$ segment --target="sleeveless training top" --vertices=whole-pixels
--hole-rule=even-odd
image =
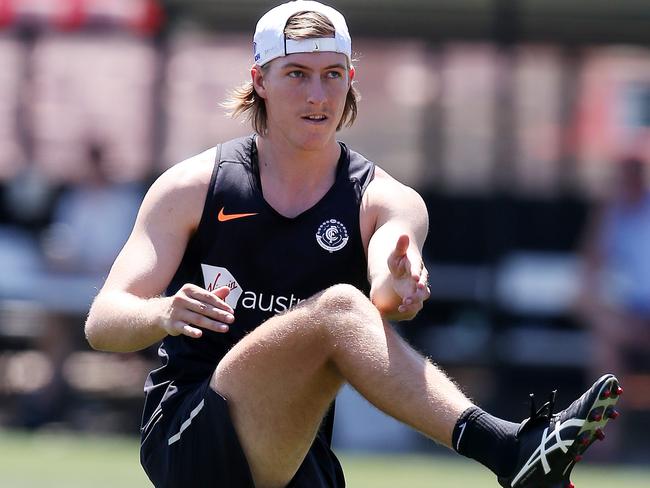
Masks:
[[[195,339],[184,336],[166,336],[158,350],[164,365],[150,373],[145,385],[146,398],[142,426],[148,424],[153,414],[165,410],[165,404],[174,405],[173,399],[183,390],[210,377],[218,363],[233,345],[268,318],[337,283],[349,283],[368,294],[367,263],[360,232],[359,214],[362,195],[373,177],[375,165],[340,142],[341,152],[334,184],[318,203],[294,218],[287,218],[277,212],[264,200],[261,188],[254,135],[230,141],[219,146],[202,216],[197,231],[190,240],[178,269],[166,293],[173,296],[184,283],[192,283],[210,290],[226,285],[232,290],[226,300],[235,311],[235,320],[226,334],[204,330],[201,338]]]

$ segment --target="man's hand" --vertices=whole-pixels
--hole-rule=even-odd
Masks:
[[[391,277],[391,282],[394,292],[403,300],[398,307],[399,317],[394,317],[399,320],[408,320],[414,317],[422,309],[424,301],[430,297],[430,291],[428,285],[428,272],[422,260],[418,256],[417,260],[409,256],[409,245],[410,241],[408,235],[401,235],[398,239],[394,249],[389,256],[387,262]]]
[[[211,292],[193,284],[185,284],[175,295],[169,298],[169,305],[163,318],[161,326],[169,335],[177,336],[182,334],[192,338],[200,338],[203,333],[202,329],[210,330],[223,333],[229,331],[229,326],[234,320],[234,311],[225,301],[230,291],[229,287],[223,286]]]

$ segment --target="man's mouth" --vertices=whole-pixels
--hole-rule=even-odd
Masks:
[[[327,120],[327,116],[323,114],[312,114],[301,117],[305,120],[311,121],[314,122],[321,122]]]

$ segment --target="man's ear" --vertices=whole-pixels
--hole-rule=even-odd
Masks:
[[[352,66],[350,66],[349,71],[349,80],[351,84],[354,79],[355,75],[356,72],[354,67]]]
[[[253,87],[256,92],[261,98],[265,98],[266,92],[264,84],[264,74],[262,69],[259,65],[254,65],[251,69],[251,78]]]

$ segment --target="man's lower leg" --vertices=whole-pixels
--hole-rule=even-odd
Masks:
[[[511,424],[495,418],[475,407],[464,412],[454,430],[454,448],[460,453],[473,458],[488,466],[497,476],[501,485],[507,488],[573,488],[570,478],[571,471],[593,441],[604,439],[603,429],[610,419],[614,419],[619,415],[614,407],[622,391],[617,379],[610,373],[598,379],[590,389],[563,411],[554,415],[555,391],[547,402],[537,410],[531,396],[531,417],[521,424]]]

